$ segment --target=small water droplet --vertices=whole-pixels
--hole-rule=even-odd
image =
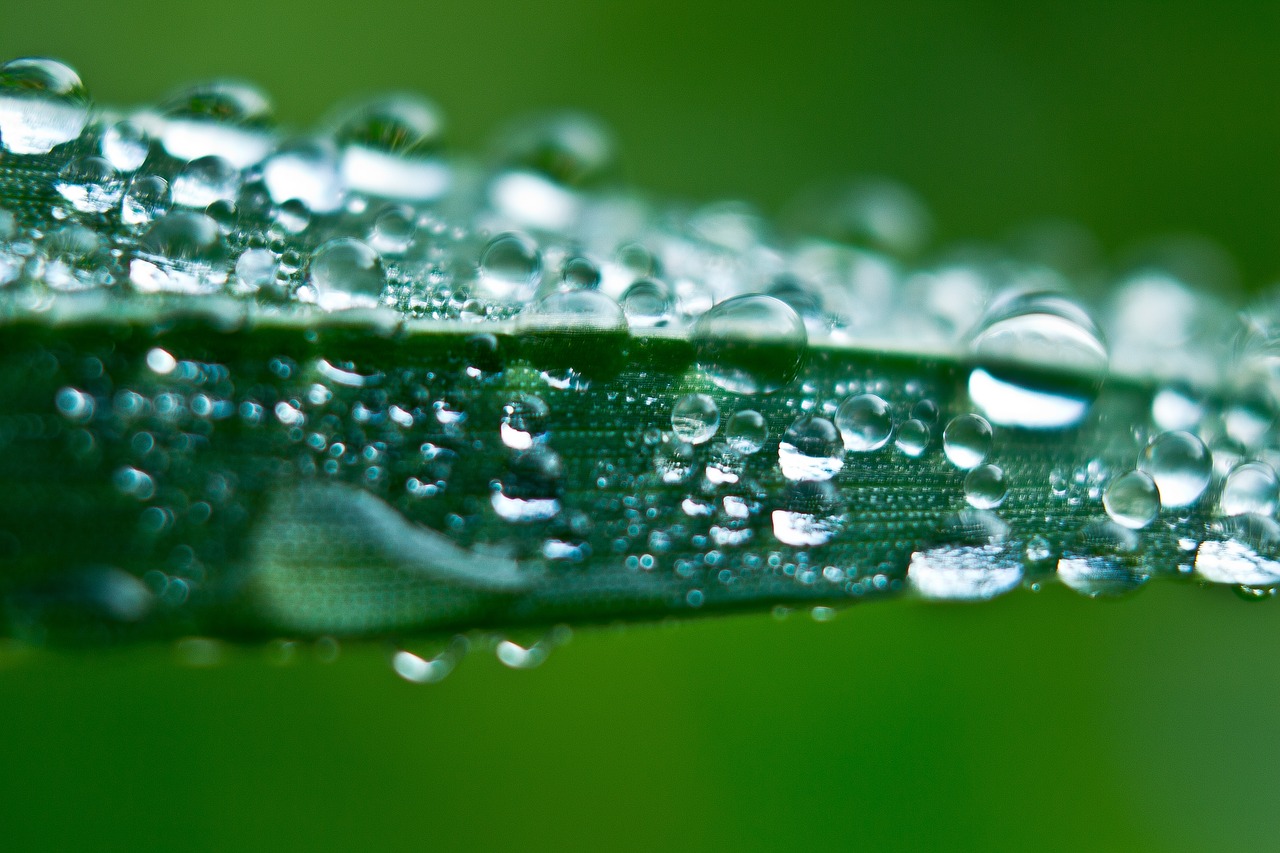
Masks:
[[[887,402],[875,394],[863,394],[848,398],[840,405],[834,421],[842,436],[845,446],[850,452],[866,453],[880,449],[889,441],[893,431],[892,413]]]
[[[1253,588],[1272,587],[1280,583],[1280,527],[1273,518],[1255,514],[1242,514],[1215,522],[1210,528],[1210,537],[1198,545],[1194,568],[1197,573],[1211,582],[1241,585]]]
[[[1225,515],[1232,516],[1247,514],[1271,515],[1276,511],[1277,501],[1280,496],[1280,483],[1273,469],[1264,462],[1246,462],[1234,467],[1226,478],[1219,503],[1220,509]]]
[[[84,213],[103,213],[119,204],[124,189],[124,182],[109,162],[103,158],[90,155],[83,155],[68,162],[59,173],[54,187],[62,197],[78,211]]]
[[[992,509],[999,506],[1004,501],[1007,491],[1004,472],[1000,467],[992,464],[982,464],[969,471],[965,478],[964,485],[965,498],[970,505],[978,509]]]
[[[1159,490],[1153,478],[1143,471],[1130,471],[1113,479],[1108,485],[1102,496],[1104,509],[1112,520],[1134,530],[1146,528],[1157,517],[1161,504]]]
[[[715,401],[707,394],[691,393],[681,397],[674,404],[671,415],[672,431],[682,440],[695,445],[705,443],[715,435],[720,423],[720,413]]]
[[[313,214],[329,214],[340,210],[346,198],[346,188],[339,172],[338,153],[328,140],[308,140],[288,144],[275,151],[262,165],[262,179],[271,200],[279,206],[292,201],[300,202]]]
[[[839,432],[832,422],[824,418],[813,416],[803,416],[791,424],[784,434],[779,445],[779,463],[784,477],[791,481],[808,480],[828,480],[836,475],[843,467],[844,446]]]
[[[317,303],[326,310],[340,310],[348,308],[369,308],[377,306],[385,285],[385,275],[381,261],[376,251],[363,242],[350,238],[336,238],[325,243],[316,249],[311,256],[308,269],[308,282],[315,290]]]
[[[620,303],[632,328],[655,328],[665,326],[670,322],[673,302],[670,288],[659,279],[642,278],[631,284],[623,293]]]
[[[788,487],[785,508],[774,510],[771,515],[774,537],[784,544],[799,547],[812,547],[827,544],[841,529],[846,519],[842,512],[838,492],[834,484],[829,481],[808,480],[794,483]]]
[[[112,166],[122,173],[132,173],[143,165],[150,153],[150,138],[141,126],[129,120],[123,120],[114,123],[104,131],[99,143],[99,150]]]
[[[161,144],[170,155],[180,160],[191,161],[210,156],[216,156],[228,161],[235,169],[244,169],[261,161],[269,152],[273,142],[269,131],[272,124],[271,105],[265,94],[252,85],[237,81],[216,81],[190,87],[169,98],[160,110],[164,122],[160,135]]]
[[[450,188],[451,173],[445,161],[439,157],[445,126],[443,114],[435,103],[418,94],[403,92],[380,95],[351,105],[339,111],[332,121],[334,139],[341,150],[341,174],[347,185],[355,191],[382,198],[422,201],[438,198]]]
[[[506,301],[518,302],[530,298],[541,276],[541,255],[536,243],[529,236],[516,232],[507,232],[496,236],[485,246],[480,258],[478,270],[478,282],[480,289],[493,298]]]
[[[1212,457],[1204,444],[1196,435],[1183,431],[1172,431],[1163,433],[1150,441],[1139,459],[1138,468],[1152,478],[1158,489],[1162,505],[1169,508],[1187,507],[1196,503],[1210,484],[1213,471]]]
[[[240,256],[235,265],[236,282],[243,288],[253,291],[272,286],[275,282],[278,262],[274,254],[266,249],[249,249]]]
[[[769,436],[768,422],[758,411],[746,409],[734,413],[728,420],[725,427],[725,438],[730,448],[739,454],[750,455],[762,449]]]
[[[173,211],[156,220],[140,240],[138,255],[130,265],[130,278],[135,288],[143,292],[206,292],[219,286],[227,279],[228,257],[221,230],[217,223],[206,214],[187,211]]]
[[[991,449],[993,434],[991,425],[982,417],[974,414],[958,415],[950,421],[943,432],[943,445],[945,454],[950,462],[958,468],[965,470],[973,469],[982,463]]]
[[[122,199],[120,216],[123,224],[134,227],[145,226],[164,214],[170,209],[171,199],[169,184],[165,179],[157,175],[137,175],[132,180]]]
[[[718,303],[700,317],[694,325],[691,338],[696,349],[698,365],[716,385],[730,392],[748,395],[772,393],[791,383],[805,360],[808,337],[803,321],[788,305],[772,297],[757,295],[744,295]]]
[[[532,446],[535,440],[545,434],[550,413],[550,408],[541,398],[530,394],[523,394],[514,398],[504,406],[500,427],[500,435],[504,445],[517,450],[525,450]]]
[[[909,457],[916,458],[922,455],[927,448],[931,437],[930,428],[920,420],[913,418],[903,423],[898,429],[895,441],[896,445],[900,451]]]
[[[176,205],[202,210],[219,201],[234,202],[241,183],[241,172],[228,161],[215,155],[195,159],[187,164],[175,178],[172,185],[172,198]]]
[[[596,289],[601,283],[601,272],[599,268],[591,259],[581,255],[574,255],[564,261],[561,273],[561,281],[564,286],[571,289]]]
[[[1142,564],[1137,553],[1139,542],[1138,535],[1131,529],[1108,520],[1090,523],[1072,539],[1058,563],[1058,577],[1066,586],[1089,598],[1113,597],[1134,591],[1149,580],[1151,571]]]

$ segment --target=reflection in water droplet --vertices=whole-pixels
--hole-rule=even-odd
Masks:
[[[120,213],[122,224],[135,227],[147,225],[170,210],[171,200],[169,185],[165,179],[157,175],[137,175],[131,182],[122,200]]]
[[[1108,356],[1099,331],[1081,307],[1057,294],[1032,293],[999,300],[970,338],[970,348],[975,364],[968,382],[969,397],[993,423],[1030,429],[1062,429],[1080,424],[1095,399],[1106,374]]]
[[[598,287],[601,281],[601,272],[598,266],[589,258],[579,255],[575,255],[565,260],[562,267],[561,276],[561,281],[564,286],[571,289],[594,289]]]
[[[915,458],[921,456],[927,448],[931,437],[930,428],[920,420],[912,418],[902,424],[898,429],[895,441],[896,445],[901,452],[910,457]]]
[[[131,173],[141,167],[150,153],[150,139],[142,127],[131,121],[123,120],[113,124],[103,132],[99,145],[100,153],[114,168],[123,173]]]
[[[1139,541],[1138,536],[1133,530],[1110,521],[1099,521],[1090,524],[1077,534],[1058,562],[1057,576],[1066,585],[1075,591],[1090,598],[1113,597],[1134,591],[1149,580],[1150,572],[1140,561],[1137,552]]]
[[[798,547],[812,547],[827,544],[839,531],[846,520],[841,510],[838,492],[832,482],[811,480],[794,483],[788,488],[785,508],[773,511],[771,516],[774,535],[781,543]]]
[[[970,470],[964,480],[964,491],[967,502],[974,508],[988,510],[997,507],[1003,502],[1007,492],[1004,471],[996,465],[984,464]]]
[[[749,395],[772,393],[789,384],[796,376],[805,358],[808,339],[804,324],[794,310],[779,300],[762,295],[744,295],[718,303],[700,317],[694,326],[691,339],[696,349],[698,365],[716,385],[728,391]]]
[[[768,438],[769,432],[767,422],[761,414],[754,410],[747,409],[736,412],[728,419],[725,429],[725,438],[730,448],[739,454],[750,455],[760,451]]]
[[[1219,505],[1222,512],[1229,516],[1248,514],[1272,515],[1276,510],[1277,500],[1280,495],[1280,484],[1274,471],[1269,465],[1259,462],[1245,462],[1233,468],[1224,483]]]
[[[839,432],[831,421],[817,416],[803,416],[791,424],[783,436],[779,445],[779,462],[783,475],[789,480],[829,480],[842,469],[844,448]]]
[[[378,254],[365,243],[351,238],[338,238],[329,241],[317,248],[309,260],[308,283],[315,289],[316,302],[326,310],[376,307],[385,285],[385,274]]]
[[[943,445],[945,454],[950,462],[958,468],[965,470],[973,469],[984,461],[991,448],[993,435],[991,425],[982,417],[972,414],[964,414],[953,418],[943,431]]]
[[[1143,471],[1130,471],[1113,479],[1108,485],[1102,496],[1104,509],[1112,520],[1131,529],[1144,529],[1157,517],[1161,505],[1160,494],[1153,478]]]
[[[130,279],[136,289],[143,292],[182,292],[191,293],[208,292],[226,281],[229,261],[221,230],[216,222],[206,214],[187,211],[173,211],[156,220],[140,240],[138,255],[130,265]]]
[[[237,170],[244,169],[261,161],[271,149],[272,140],[269,130],[272,123],[271,106],[265,95],[253,85],[236,81],[217,81],[191,87],[170,98],[160,109],[164,122],[160,135],[161,144],[170,155],[180,160],[190,161],[209,156],[216,156],[226,160]]]
[[[887,443],[892,433],[892,415],[888,404],[879,396],[872,394],[865,394],[846,398],[837,411],[835,422],[843,438],[846,449],[852,452],[865,453],[879,449]]]
[[[532,294],[541,274],[541,256],[537,244],[528,236],[515,232],[508,232],[495,236],[485,247],[480,258],[478,272],[478,285],[485,294],[496,299],[514,302],[527,300]]]
[[[550,409],[542,399],[530,394],[523,394],[516,397],[504,406],[500,427],[500,435],[504,445],[517,450],[525,450],[532,446],[534,441],[546,433]]]
[[[914,590],[926,598],[949,600],[985,600],[1004,593],[1016,587],[1022,579],[1023,569],[1018,554],[1010,553],[1005,543],[1009,532],[1009,524],[989,510],[966,509],[944,519],[939,532],[940,546],[913,553],[908,568],[908,580]]]
[[[1280,584],[1280,526],[1273,518],[1255,514],[1245,514],[1228,518],[1212,525],[1210,538],[1199,544],[1195,562],[1195,571],[1207,580],[1218,583],[1237,584],[1253,588],[1270,587]]]
[[[672,307],[672,298],[669,287],[661,280],[646,278],[642,278],[630,285],[622,295],[620,303],[632,328],[654,328],[667,325],[671,321]]]
[[[444,128],[443,114],[433,102],[415,93],[391,93],[356,103],[340,111],[332,121],[334,138],[341,150],[341,172],[346,184],[355,191],[383,198],[422,201],[438,198],[449,189],[451,178],[449,168],[439,156]]]
[[[84,213],[102,213],[114,207],[120,201],[124,188],[123,180],[109,162],[101,157],[85,155],[73,159],[62,168],[54,185],[59,194],[78,211]]]
[[[693,393],[684,395],[675,402],[671,415],[672,430],[677,437],[691,444],[702,444],[714,436],[719,426],[720,418],[719,410],[714,400],[706,394]]]
[[[1187,507],[1196,503],[1207,488],[1211,480],[1213,468],[1212,457],[1204,444],[1196,435],[1183,431],[1164,432],[1150,441],[1139,459],[1138,468],[1152,478],[1158,489],[1162,505],[1169,508]]]
[[[44,58],[20,58],[0,65],[0,147],[14,154],[26,155],[47,153],[57,146],[77,139],[88,122],[91,106],[90,99],[76,72],[61,62]]]

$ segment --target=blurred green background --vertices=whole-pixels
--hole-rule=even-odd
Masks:
[[[759,616],[581,633],[538,671],[514,673],[475,655],[441,686],[413,687],[394,679],[382,647],[346,648],[337,663],[274,667],[252,649],[213,669],[184,669],[156,650],[24,655],[0,650],[0,839],[3,850],[491,849],[544,850],[853,848],[979,850],[1274,850],[1269,814],[1280,786],[1275,602],[1247,605],[1228,593],[1163,586],[1116,604],[1085,603],[1058,589],[971,607],[882,604],[846,611],[832,624]],[[287,124],[307,125],[347,95],[390,88],[420,88],[445,106],[456,145],[474,150],[514,114],[567,105],[598,113],[619,131],[627,179],[656,193],[690,199],[745,198],[775,212],[795,190],[826,177],[862,172],[889,173],[916,187],[933,207],[942,239],[994,238],[1031,217],[1068,216],[1090,225],[1112,252],[1155,232],[1201,232],[1230,250],[1252,288],[1280,274],[1280,5],[1275,3],[1110,2],[1065,4],[908,2],[557,4],[246,2],[8,3],[0,17],[0,57],[48,53],[72,63],[101,103],[149,102],[191,78],[242,75],[271,91]]]

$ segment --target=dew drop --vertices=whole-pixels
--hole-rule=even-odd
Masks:
[[[654,328],[667,325],[671,321],[672,296],[669,288],[662,280],[643,278],[634,282],[623,293],[620,304],[632,328]]]
[[[522,394],[513,399],[504,406],[500,426],[500,435],[504,445],[517,450],[525,450],[531,447],[536,439],[545,434],[550,413],[550,407],[540,398],[530,394]]]
[[[596,289],[601,283],[601,272],[598,266],[589,258],[579,255],[568,257],[563,264],[561,274],[561,281],[564,286],[570,289]],[[624,303],[624,311],[627,309]]]
[[[1221,511],[1228,516],[1249,514],[1272,515],[1276,510],[1278,497],[1280,493],[1280,483],[1273,469],[1264,462],[1245,462],[1234,467],[1226,478],[1219,503]]]
[[[103,213],[119,204],[124,189],[124,183],[118,173],[105,158],[89,155],[84,155],[71,160],[60,171],[54,186],[60,195],[76,210],[83,213]]]
[[[773,393],[790,383],[798,373],[806,356],[807,332],[803,322],[793,309],[775,298],[761,295],[743,295],[718,303],[699,317],[693,328],[691,339],[696,349],[698,365],[716,385],[730,392],[748,395]]]
[[[516,232],[508,232],[495,236],[485,247],[480,258],[478,272],[478,284],[485,294],[499,300],[517,302],[530,298],[541,274],[541,254],[536,243],[529,236]]]
[[[175,205],[202,210],[219,201],[234,202],[241,184],[241,171],[222,157],[208,156],[194,160],[186,165],[174,179],[172,186],[172,198]]]
[[[1112,520],[1128,528],[1137,530],[1148,527],[1157,517],[1161,504],[1160,493],[1154,479],[1145,472],[1138,470],[1125,473],[1113,479],[1106,488],[1102,497],[1104,509]]]
[[[228,257],[220,226],[206,214],[187,211],[173,211],[156,220],[140,240],[138,255],[130,265],[130,278],[135,288],[143,292],[180,292],[193,293],[206,292],[225,283],[228,271]]]
[[[266,249],[248,249],[238,258],[235,267],[236,282],[246,290],[255,291],[274,285],[278,265],[278,261],[274,254]]]
[[[1113,597],[1134,591],[1150,579],[1150,572],[1141,562],[1137,553],[1139,542],[1138,535],[1131,529],[1108,520],[1093,522],[1078,533],[1068,545],[1064,554],[1058,561],[1058,577],[1066,586],[1089,598]]]
[[[47,153],[57,146],[79,138],[88,121],[92,105],[78,74],[68,66],[55,60],[44,58],[19,58],[0,65],[0,147],[14,154],[26,155]]]
[[[1212,582],[1241,585],[1252,588],[1272,587],[1280,583],[1280,525],[1272,518],[1255,514],[1243,514],[1224,519],[1211,526],[1209,538],[1199,544],[1194,568],[1199,575]]]
[[[1212,457],[1205,445],[1197,436],[1185,431],[1169,431],[1161,434],[1150,441],[1139,459],[1138,469],[1151,477],[1157,487],[1162,505],[1168,508],[1190,507],[1197,502],[1209,485],[1213,471]]]
[[[160,109],[164,122],[160,135],[161,144],[170,155],[180,160],[191,161],[210,156],[216,156],[228,161],[235,169],[244,169],[261,161],[270,150],[273,141],[269,131],[272,124],[272,112],[269,100],[260,90],[249,84],[236,81],[216,81],[190,87],[170,98]]]
[[[1001,468],[992,464],[982,464],[969,471],[964,480],[964,494],[968,503],[978,509],[988,510],[997,507],[1004,501],[1007,491],[1005,475]]]
[[[132,180],[122,199],[120,213],[122,223],[128,226],[137,227],[148,225],[156,219],[169,211],[171,204],[171,196],[168,181],[157,175],[137,175]]]
[[[969,397],[994,424],[1031,429],[1064,429],[1081,423],[1097,395],[1107,371],[1107,352],[1100,333],[1089,316],[1075,303],[1055,293],[1030,293],[999,300],[970,337],[969,347],[975,364],[968,379]]]
[[[931,437],[930,427],[920,420],[913,418],[903,423],[898,429],[895,441],[896,445],[900,451],[909,457],[916,458],[922,455],[927,448]]]
[[[122,120],[113,124],[104,131],[99,143],[100,154],[116,169],[122,173],[132,173],[143,165],[150,153],[150,138],[141,126],[129,120]]]
[[[341,174],[347,185],[355,191],[376,197],[412,201],[425,201],[437,198],[448,190],[451,182],[451,171],[439,156],[444,130],[443,114],[433,101],[414,93],[391,93],[353,104],[340,111],[332,121],[334,138],[341,151]]]
[[[965,470],[973,469],[982,463],[991,449],[993,434],[991,425],[983,417],[973,414],[965,414],[954,417],[947,425],[943,433],[943,444],[944,452],[950,462],[958,468]]]
[[[784,478],[793,481],[813,481],[828,480],[836,475],[843,467],[844,448],[839,431],[829,419],[813,416],[803,416],[791,424],[784,434],[779,445],[779,462]]]
[[[775,538],[784,544],[796,547],[811,547],[827,544],[841,529],[846,519],[842,512],[838,492],[834,484],[828,481],[807,480],[794,483],[787,488],[785,508],[772,511],[771,518]]]
[[[944,600],[985,600],[1012,590],[1022,581],[1023,569],[1020,559],[1006,547],[1009,524],[989,510],[966,509],[944,519],[938,532],[939,545],[912,553],[907,574],[909,583],[916,592],[926,598]]]
[[[893,431],[892,415],[888,403],[876,394],[864,394],[847,398],[836,412],[835,423],[843,438],[845,448],[852,452],[865,453],[881,449],[889,440]]]
[[[385,275],[381,261],[376,251],[363,242],[350,238],[336,238],[325,243],[316,249],[309,261],[308,282],[315,291],[317,303],[326,310],[340,310],[348,308],[369,308],[377,306],[385,285]]]
[[[262,179],[271,200],[279,206],[293,200],[301,203],[313,214],[328,214],[339,210],[344,203],[346,189],[339,171],[338,154],[332,143],[324,139],[291,143],[282,147],[271,155],[262,166]]]
[[[672,432],[682,440],[695,445],[705,443],[716,434],[720,421],[720,412],[715,402],[708,394],[692,393],[680,397],[674,404],[671,414]]]
[[[763,415],[753,409],[739,410],[730,416],[725,426],[725,436],[728,446],[736,452],[745,455],[751,455],[761,450],[769,436],[768,424]]]

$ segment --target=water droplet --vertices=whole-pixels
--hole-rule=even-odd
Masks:
[[[1250,514],[1271,515],[1276,511],[1277,501],[1280,496],[1280,483],[1273,469],[1264,462],[1245,462],[1233,468],[1225,480],[1219,504],[1221,511],[1228,516]]]
[[[969,397],[994,424],[1033,429],[1061,429],[1077,425],[1084,419],[1106,376],[1108,355],[1100,334],[1090,317],[1075,303],[1057,294],[1031,293],[998,300],[970,338],[970,348],[975,364],[968,381]]]
[[[165,179],[157,175],[137,175],[131,182],[122,200],[120,216],[123,224],[135,227],[148,225],[170,209],[171,201],[169,184]]]
[[[175,178],[172,185],[173,202],[178,205],[202,210],[217,201],[234,202],[241,183],[241,172],[228,161],[215,155],[197,159],[187,164]]]
[[[695,445],[707,442],[716,434],[720,421],[720,412],[715,402],[709,395],[698,393],[690,393],[678,398],[673,406],[671,415],[672,431],[682,440]]]
[[[545,446],[534,445],[530,449],[518,452],[510,460],[508,472],[492,493],[492,505],[496,513],[506,521],[521,522],[543,521],[557,516],[561,509],[559,497],[560,483],[564,469],[560,456]]]
[[[522,394],[512,400],[504,406],[500,428],[500,435],[504,445],[517,450],[525,450],[532,446],[535,440],[545,434],[550,413],[550,409],[542,399],[534,395]]]
[[[839,432],[832,422],[824,418],[813,416],[803,416],[791,424],[783,436],[779,445],[779,462],[783,475],[789,480],[828,480],[837,474],[843,467],[844,446]]]
[[[1212,475],[1212,457],[1202,441],[1196,435],[1183,431],[1164,432],[1149,442],[1139,459],[1138,468],[1152,477],[1158,489],[1162,505],[1169,508],[1187,507],[1196,503],[1209,485]]]
[[[567,258],[563,264],[561,275],[561,281],[564,286],[571,289],[596,289],[601,283],[601,272],[598,266],[589,258],[579,255]]]
[[[943,431],[943,445],[945,454],[950,462],[958,468],[965,470],[973,469],[984,461],[991,448],[993,435],[991,426],[983,417],[973,414],[964,414],[953,418]]]
[[[310,212],[317,214],[329,214],[341,209],[345,199],[345,187],[339,171],[338,154],[332,143],[325,140],[309,140],[289,144],[280,148],[267,159],[262,168],[263,182],[272,201],[279,205],[295,200],[302,203]]]
[[[254,291],[274,285],[278,264],[276,256],[267,249],[249,249],[238,258],[235,266],[236,282],[243,288]]]
[[[1150,572],[1141,562],[1136,552],[1139,544],[1138,536],[1133,530],[1111,521],[1096,521],[1087,526],[1075,536],[1058,563],[1058,577],[1067,586],[1077,592],[1090,598],[1111,597],[1134,591],[1149,580]]]
[[[999,506],[1004,501],[1007,491],[1004,472],[1000,467],[990,464],[984,464],[971,469],[965,478],[964,485],[965,498],[970,505],[978,509],[992,509]]]
[[[692,331],[691,339],[696,349],[698,365],[716,385],[730,392],[748,395],[772,393],[787,385],[795,378],[805,359],[808,340],[804,323],[794,310],[779,300],[762,295],[746,295],[729,299],[715,305],[698,319]]]
[[[385,285],[385,274],[378,253],[363,242],[350,238],[335,238],[318,247],[309,259],[308,282],[315,290],[317,303],[326,310],[376,307]]]
[[[221,230],[217,223],[206,214],[187,211],[173,211],[156,220],[140,240],[138,255],[130,264],[130,278],[135,288],[143,292],[206,292],[225,283],[228,269],[228,257]]]
[[[875,394],[865,394],[850,397],[843,402],[836,413],[835,422],[842,436],[846,449],[852,452],[865,453],[880,449],[890,440],[893,428],[892,414],[888,403]]]
[[[687,480],[692,473],[695,454],[692,445],[669,433],[660,433],[654,451],[653,461],[656,472],[664,483],[679,483]]]
[[[88,121],[91,107],[90,99],[76,72],[64,64],[48,58],[19,58],[0,66],[0,146],[11,153],[25,155],[47,153],[57,146],[78,139]]]
[[[662,280],[643,278],[631,284],[622,295],[621,306],[632,328],[654,328],[664,326],[670,322],[673,302],[670,289]]]
[[[451,171],[439,156],[444,130],[444,115],[432,101],[413,93],[391,93],[356,103],[340,111],[332,121],[334,138],[341,150],[341,170],[343,178],[353,190],[382,198],[424,201],[437,198],[447,191],[451,182]]]
[[[236,81],[217,81],[191,87],[170,98],[160,109],[164,122],[159,139],[167,152],[179,160],[190,161],[210,156],[216,156],[228,161],[235,169],[244,169],[261,161],[270,150],[273,141],[269,131],[272,124],[271,105],[266,96],[253,85]]]
[[[728,420],[725,427],[725,438],[730,448],[739,454],[750,455],[762,449],[769,436],[768,424],[763,415],[754,410],[746,409],[734,413]]]
[[[124,188],[123,180],[109,162],[99,156],[85,155],[73,159],[60,170],[54,186],[59,194],[78,211],[84,213],[102,213],[116,206],[120,201]]]
[[[116,169],[122,173],[131,173],[141,167],[150,153],[150,138],[141,126],[129,120],[122,120],[113,124],[104,131],[100,140],[99,147],[101,154]]]
[[[428,659],[407,650],[399,650],[392,656],[392,666],[397,675],[409,682],[417,684],[429,684],[438,683],[449,675],[469,649],[469,644],[465,637],[459,635],[454,637],[444,650]]]
[[[517,326],[521,331],[559,331],[581,332],[587,330],[598,332],[626,333],[628,328],[621,308],[608,295],[598,291],[581,290],[554,292],[525,309],[518,317]],[[589,366],[579,365],[583,370]]]
[[[496,299],[515,302],[526,300],[531,296],[541,274],[541,255],[537,245],[529,236],[516,232],[507,232],[496,236],[486,245],[480,257],[478,273],[478,284],[486,294]]]
[[[916,458],[922,455],[927,448],[931,437],[930,428],[920,420],[913,418],[903,423],[898,429],[895,441],[896,445],[901,452],[910,457]]]
[[[992,512],[978,509],[966,509],[944,519],[938,534],[940,545],[912,553],[908,569],[908,580],[914,590],[926,598],[945,600],[985,600],[1010,591],[1022,581],[1023,568],[1017,555],[1010,553],[1005,543],[1009,532],[1009,524]]]
[[[1154,479],[1143,471],[1130,471],[1113,479],[1108,485],[1102,496],[1104,509],[1112,520],[1126,527],[1137,530],[1147,527],[1157,517],[1161,504],[1160,492]]]
[[[785,508],[773,511],[771,517],[774,535],[781,543],[797,547],[811,547],[827,544],[839,531],[846,520],[841,510],[838,491],[832,482],[811,480],[794,483],[788,488]]]
[[[1221,520],[1210,527],[1211,537],[1199,544],[1195,562],[1195,571],[1211,582],[1242,585],[1253,588],[1271,587],[1280,583],[1280,525],[1272,518],[1254,514],[1244,514]]]
[[[414,212],[411,208],[400,205],[389,205],[379,213],[370,236],[371,245],[381,253],[395,255],[405,253],[414,242],[417,230]]]

